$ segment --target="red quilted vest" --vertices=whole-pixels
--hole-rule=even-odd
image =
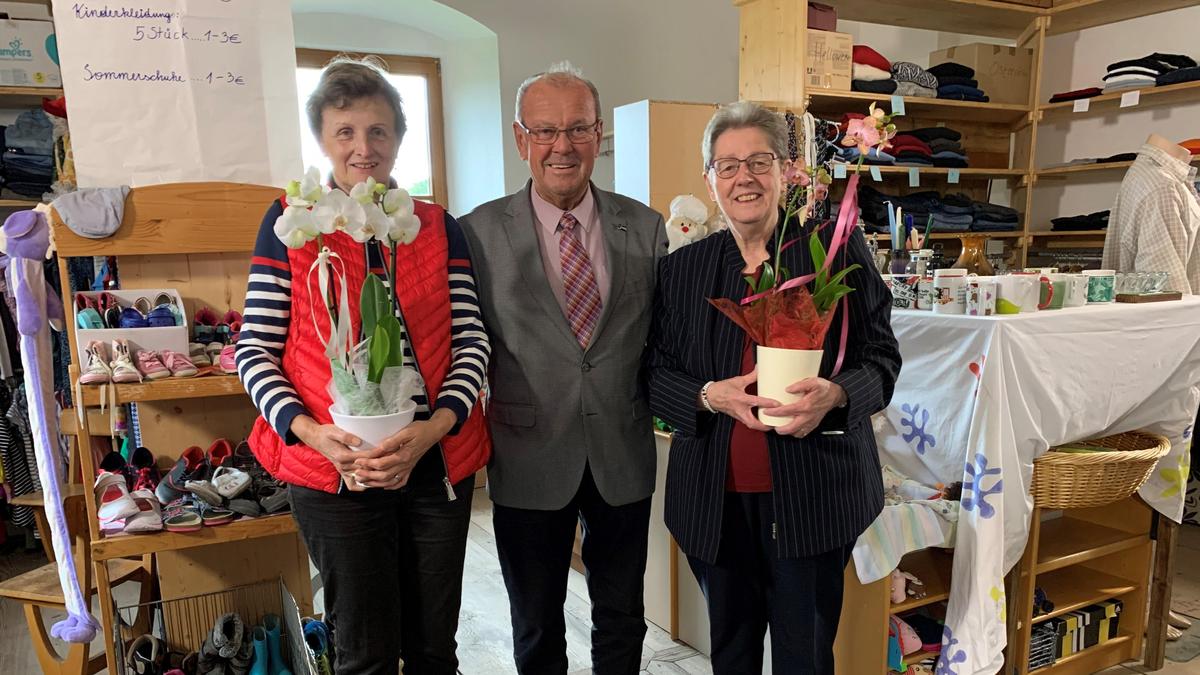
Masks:
[[[409,337],[424,379],[431,407],[450,368],[451,309],[448,279],[448,244],[442,207],[417,201],[414,208],[423,225],[414,243],[397,247],[398,295]],[[318,251],[315,240],[301,249],[289,249],[288,256],[292,279],[290,316],[282,369],[312,417],[321,424],[329,424],[331,399],[326,389],[331,377],[331,366],[312,323],[314,314],[321,334],[329,335],[329,317],[322,307],[311,313],[312,300],[307,280]],[[303,444],[287,445],[260,415],[248,441],[257,458],[272,475],[285,482],[335,494],[342,480],[333,465],[316,451]],[[441,442],[451,483],[456,483],[482,468],[490,458],[491,444],[480,405],[478,401],[457,434],[446,436]],[[353,320],[352,335],[358,335],[360,323],[358,296],[365,279],[365,248],[343,232],[323,236],[325,245],[340,256],[345,264]]]

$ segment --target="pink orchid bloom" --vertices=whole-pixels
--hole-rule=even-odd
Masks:
[[[857,146],[858,150],[865,155],[873,147],[880,145],[883,140],[873,118],[865,118],[863,119],[853,119],[848,122],[845,136],[842,143],[847,146]]]
[[[784,175],[785,181],[789,185],[806,187],[811,183],[811,179],[807,172],[805,167],[800,163],[796,163],[787,169]]]

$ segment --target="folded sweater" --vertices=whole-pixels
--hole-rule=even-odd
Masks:
[[[936,89],[939,85],[938,79],[933,75],[923,68],[914,63],[901,61],[892,64],[891,73],[898,82],[902,83],[907,82],[919,85],[923,87]]]
[[[975,76],[975,70],[967,66],[952,62],[947,62],[930,67],[926,70],[939,79],[939,84],[941,84],[943,78],[953,77],[972,78]]]
[[[885,94],[889,95],[895,93],[898,84],[892,79],[874,81],[866,80],[852,80],[852,90],[872,93]]]
[[[853,79],[857,80],[872,81],[879,81],[893,79],[890,71],[882,70],[866,64],[854,63],[852,67]]]

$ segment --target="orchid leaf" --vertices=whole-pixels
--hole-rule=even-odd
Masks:
[[[781,267],[778,274],[777,279],[780,284],[786,283],[791,277],[790,270],[786,267]]]
[[[378,325],[386,332],[388,347],[387,359],[383,367],[396,367],[403,366],[404,350],[403,330],[399,321],[396,317],[388,315],[382,318]]]
[[[360,304],[363,334],[367,336],[375,336],[376,328],[380,320],[391,315],[391,308],[386,287],[376,274],[368,274],[361,291]]]
[[[387,331],[385,327],[377,324],[369,346],[369,354],[368,377],[369,381],[377,384],[381,381],[383,372],[387,364],[390,348]]]
[[[837,284],[841,282],[847,274],[858,269],[861,269],[861,265],[856,263],[845,268],[837,273],[831,278],[828,281],[829,284]]]
[[[751,289],[752,293],[757,292],[756,282],[755,278],[751,275],[745,275],[743,278]]]
[[[764,262],[762,266],[762,273],[758,285],[757,292],[762,293],[774,287],[775,285],[776,277],[774,269],[769,262]]]
[[[812,234],[809,239],[809,246],[813,264],[816,275],[816,289],[820,290],[827,283],[828,273],[824,267],[826,259],[826,251],[817,234]]]

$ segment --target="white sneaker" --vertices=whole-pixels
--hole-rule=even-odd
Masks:
[[[194,342],[189,344],[189,351],[188,358],[194,365],[200,368],[213,365],[213,363],[207,352],[204,344]]]
[[[142,381],[142,375],[134,366],[127,341],[123,339],[115,339],[112,344],[113,359],[111,363],[112,373],[112,381],[118,383],[133,383]]]
[[[103,342],[93,341],[87,345],[87,363],[79,379],[80,384],[93,385],[109,383],[112,379],[112,371],[108,364],[107,351]]]

